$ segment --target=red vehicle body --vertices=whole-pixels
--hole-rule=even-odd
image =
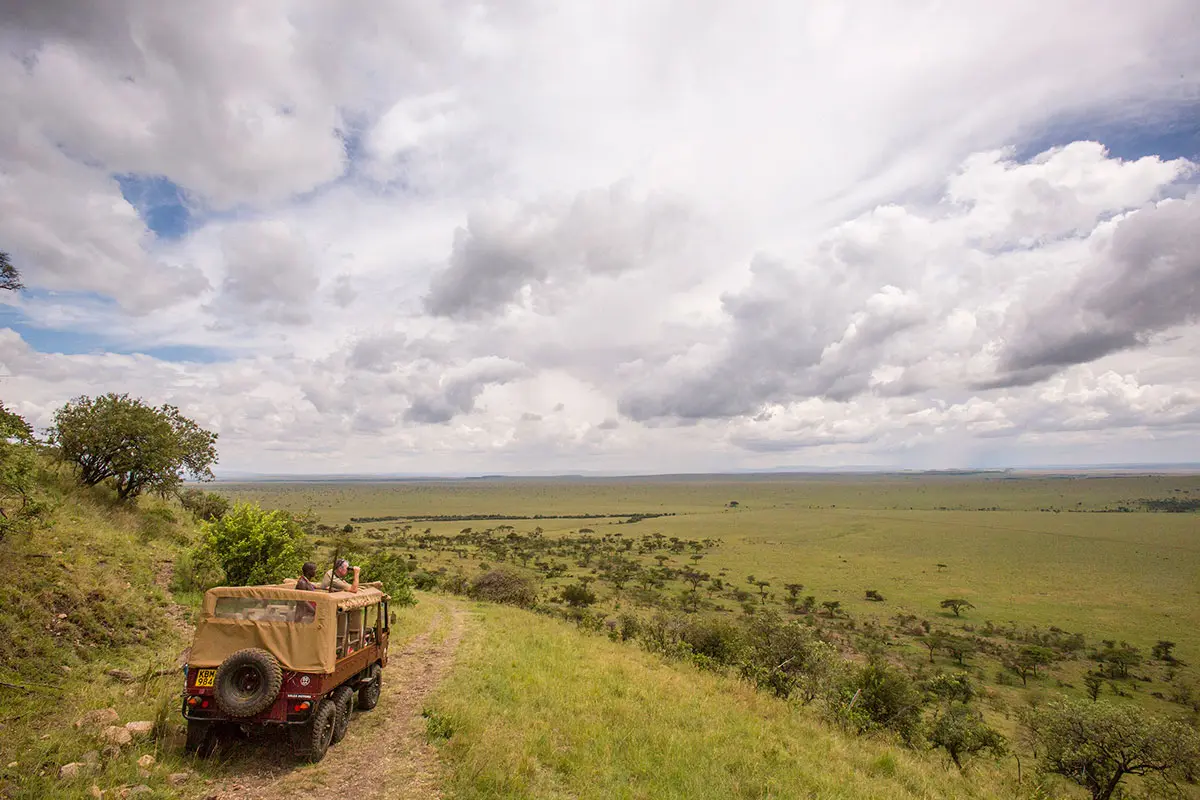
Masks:
[[[231,726],[288,726],[297,756],[315,761],[345,734],[357,692],[359,710],[370,710],[378,700],[389,639],[388,595],[370,587],[357,592],[307,592],[284,586],[220,587],[208,591],[187,666],[182,711],[188,723],[187,749],[206,755],[217,745],[221,732]]]

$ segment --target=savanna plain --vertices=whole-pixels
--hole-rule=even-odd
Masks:
[[[1081,791],[1065,779],[1032,778],[1033,751],[1021,766],[1022,711],[1061,698],[1115,704],[1194,725],[1200,693],[1195,665],[1200,658],[1200,514],[1200,476],[983,472],[958,474],[701,476],[595,479],[581,478],[366,482],[220,484],[215,489],[227,497],[317,515],[332,545],[389,548],[406,558],[417,587],[470,595],[481,574],[498,569],[528,577],[541,616],[481,602],[457,668],[428,711],[431,736],[439,739],[456,792],[470,797],[794,797],[1065,796]],[[749,670],[721,670],[721,657],[672,659],[669,642],[651,654],[625,643],[672,614],[745,625],[766,619],[807,625],[854,663],[876,660],[900,666],[926,683],[940,674],[967,676],[983,717],[1007,742],[1003,757],[976,759],[962,772],[934,751],[902,746],[885,724],[868,736],[848,737],[804,700],[804,686],[780,685]],[[1111,796],[1195,791],[1186,780],[1167,788],[1132,774]],[[692,657],[705,648],[681,633]]]

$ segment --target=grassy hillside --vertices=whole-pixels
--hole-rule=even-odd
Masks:
[[[0,567],[8,578],[0,582],[0,799],[89,798],[94,786],[115,798],[123,788],[147,786],[146,798],[191,798],[211,795],[211,785],[263,767],[265,760],[278,760],[278,742],[233,748],[208,761],[183,755],[185,726],[180,714],[181,656],[191,643],[192,623],[200,595],[171,595],[173,566],[199,535],[198,525],[176,503],[143,496],[137,506],[115,503],[109,491],[79,488],[68,472],[39,461],[36,492],[50,506],[44,524],[27,533],[13,533],[0,542]],[[115,712],[115,726],[146,720],[153,730],[115,751],[107,749],[101,731],[110,722],[75,726],[85,715],[109,709]],[[392,639],[397,648],[428,625],[429,608],[398,609]],[[77,775],[62,777],[59,770],[67,764],[82,764]],[[298,768],[287,756],[286,768]]]
[[[965,777],[938,757],[920,755],[880,739],[852,738],[823,723],[810,711],[755,691],[747,684],[662,659],[601,637],[584,635],[567,624],[519,610],[477,604],[475,633],[463,646],[458,665],[429,711],[433,736],[451,734],[441,747],[451,766],[454,796],[464,798],[766,798],[953,798],[1022,796],[1008,774],[980,762]]]
[[[181,732],[177,709],[179,687],[178,654],[190,643],[185,632],[189,612],[171,603],[167,589],[174,557],[194,533],[193,523],[178,510],[147,499],[138,510],[115,505],[104,492],[78,489],[67,475],[43,467],[38,489],[52,506],[45,525],[27,534],[13,534],[0,544],[0,566],[8,578],[0,583],[0,694],[0,796],[12,798],[83,797],[93,783],[103,788],[146,784],[156,791],[148,796],[177,796],[166,785],[167,774],[188,768],[174,742]],[[115,708],[119,724],[137,720],[155,722],[153,733],[123,748],[119,757],[104,757],[98,726],[73,727],[88,710]],[[94,761],[74,779],[60,780],[58,771],[63,764]],[[149,754],[157,763],[142,775],[137,760]]]

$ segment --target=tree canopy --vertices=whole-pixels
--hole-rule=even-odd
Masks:
[[[1156,775],[1170,781],[1176,772],[1193,766],[1200,757],[1200,738],[1194,730],[1181,723],[1156,717],[1130,706],[1119,706],[1104,702],[1085,702],[1064,700],[1045,704],[1025,712],[1022,719],[1045,770],[1065,777],[1090,791],[1093,800],[1108,800],[1126,775]]]
[[[18,291],[24,288],[20,278],[19,271],[12,263],[8,254],[4,252],[0,252],[0,290]]]
[[[211,466],[218,460],[215,445],[217,434],[204,429],[169,404],[156,408],[125,394],[110,393],[94,398],[83,396],[70,401],[56,412],[49,438],[62,457],[76,466],[81,482],[90,486],[112,479],[121,500],[134,499],[146,490],[165,494],[177,490],[185,475],[198,480],[212,480]]]
[[[948,598],[940,602],[940,607],[944,609],[948,608],[952,610],[955,616],[960,616],[962,609],[974,609],[975,607],[967,600],[960,598]]]
[[[0,402],[0,541],[10,532],[27,528],[36,520],[43,509],[43,504],[34,499],[35,442],[31,426],[19,415],[7,409]]]

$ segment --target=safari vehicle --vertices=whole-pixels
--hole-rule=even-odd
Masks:
[[[360,711],[375,708],[381,692],[382,670],[386,665],[389,629],[388,596],[377,588],[363,587],[357,593],[295,590],[294,582],[277,585],[213,588],[206,592],[187,666],[182,712],[187,721],[186,750],[208,756],[224,733],[264,726],[284,726],[289,730],[294,754],[307,761],[320,761],[329,747],[344,737],[355,703]]]

